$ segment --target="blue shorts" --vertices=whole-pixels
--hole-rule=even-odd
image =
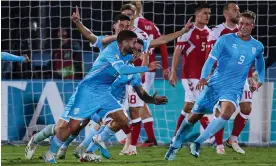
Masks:
[[[70,98],[69,101],[64,109],[63,113],[61,114],[60,119],[65,120],[63,121],[69,122],[70,120],[69,116],[68,115],[70,111],[71,110],[73,105],[74,105],[76,93],[78,92],[78,88],[77,86],[76,90]]]
[[[68,116],[69,118],[79,120],[90,119],[90,118],[93,114],[98,113],[101,118],[103,114],[105,115],[110,112],[114,112],[118,110],[123,110],[122,106],[119,103],[111,94],[107,87],[97,86],[82,84],[80,85],[79,85],[77,90],[74,95],[75,95],[74,103],[73,104],[70,109]]]
[[[220,101],[227,101],[232,102],[235,106],[237,108],[240,99],[240,95],[236,93],[224,91],[220,93],[216,90],[214,88],[205,86],[203,91],[200,94],[193,107],[192,112],[196,114],[211,114],[213,113],[213,109],[217,102]]]

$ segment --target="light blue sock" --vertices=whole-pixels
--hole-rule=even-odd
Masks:
[[[34,137],[34,143],[37,144],[49,137],[54,135],[54,128],[55,124],[51,124],[47,126],[44,128],[44,129],[37,133]]]
[[[188,117],[187,115],[183,121],[182,121],[181,125],[178,130],[176,134],[175,138],[172,142],[171,146],[175,148],[180,148],[182,144],[185,139],[185,138],[188,134],[193,128],[194,124],[189,122],[188,121]]]
[[[56,154],[59,149],[64,143],[65,142],[60,141],[55,135],[54,137],[51,141],[50,144],[51,142],[50,146],[49,151],[54,154]]]
[[[62,148],[68,148],[68,147],[70,144],[78,135],[70,135],[69,137],[62,146]]]
[[[108,126],[105,126],[105,127],[101,133],[99,134],[100,136],[101,141],[105,142],[106,141],[113,136],[116,132],[112,131]]]
[[[95,153],[99,148],[99,146],[95,144],[95,143],[91,141],[91,142],[88,147],[86,151],[87,152],[89,152],[92,153],[90,152]]]
[[[202,144],[203,142],[212,136],[225,126],[225,125],[227,121],[228,120],[224,120],[222,117],[218,117],[220,118],[215,119],[212,121],[211,122],[207,127],[194,142]]]

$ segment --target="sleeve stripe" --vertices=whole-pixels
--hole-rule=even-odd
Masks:
[[[209,53],[209,57],[215,60],[218,60],[216,57],[210,54]]]
[[[125,63],[121,60],[117,60],[119,61],[116,61],[110,64],[113,66],[118,63]]]
[[[96,46],[99,41],[98,42],[99,39],[97,35],[97,39],[95,43],[94,44],[90,42],[90,44],[89,42],[90,47],[96,47]]]

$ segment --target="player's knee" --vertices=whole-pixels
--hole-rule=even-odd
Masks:
[[[250,103],[246,104],[242,104],[244,105],[240,106],[240,110],[243,114],[248,115],[251,113],[252,107]]]
[[[195,114],[191,113],[190,115],[189,113],[188,122],[195,124],[193,123],[195,123],[199,120],[205,115],[203,114]]]
[[[76,123],[69,123],[68,128],[68,133],[70,134],[74,134],[79,132],[80,124]]]
[[[128,124],[128,118],[126,117],[121,117],[119,121],[117,121],[117,124],[118,122],[121,127],[129,125]]]
[[[189,113],[190,113],[193,107],[194,103],[189,102],[185,102],[184,107],[184,112]]]

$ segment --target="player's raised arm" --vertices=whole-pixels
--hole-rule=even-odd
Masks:
[[[165,44],[175,39],[180,36],[181,36],[185,33],[186,33],[193,27],[193,23],[191,22],[192,18],[192,16],[188,21],[184,28],[182,30],[169,34],[160,36],[158,39],[153,39],[155,40],[150,41],[149,47],[151,48],[161,46],[159,45]]]
[[[5,52],[1,52],[1,60],[3,61],[7,61],[22,62],[27,62],[29,61],[29,57],[26,55],[22,56],[18,56]]]
[[[92,33],[89,29],[84,26],[80,20],[80,16],[79,11],[77,5],[76,8],[76,12],[73,12],[72,16],[72,20],[75,24],[78,29],[83,36],[93,44],[96,43],[97,39],[97,36]]]

